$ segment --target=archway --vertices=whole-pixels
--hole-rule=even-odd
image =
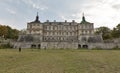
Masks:
[[[88,48],[88,45],[83,45],[83,48]]]
[[[38,49],[42,48],[41,47],[41,44],[38,44]]]
[[[81,47],[80,43],[79,45],[78,43],[78,49],[82,48]]]
[[[31,48],[36,48],[36,46],[37,45],[33,44],[32,43]]]

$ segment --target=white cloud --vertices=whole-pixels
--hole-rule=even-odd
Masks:
[[[15,15],[17,13],[13,10],[8,8],[6,10],[11,14]]]
[[[64,16],[64,18],[68,18],[65,16],[68,15],[70,16],[71,14],[71,19],[73,18],[75,19],[79,22],[81,18],[80,17],[82,16],[82,12],[85,12],[86,20],[90,21],[91,22],[95,23],[95,27],[106,26],[110,28],[112,28],[116,26],[120,21],[119,12],[120,14],[119,6],[120,8],[120,0],[115,1],[113,0],[95,0],[91,1],[85,0],[85,2],[82,2],[84,3],[80,6],[79,7],[76,5],[78,7],[75,7],[79,10],[77,11],[71,11],[74,13],[69,13],[65,15],[64,14],[61,16]],[[113,7],[114,4],[114,9]]]
[[[103,0],[103,2],[98,2],[98,5],[94,5],[94,7],[90,8],[89,10],[89,8],[85,10],[87,13],[93,15],[90,17],[94,19],[93,23],[94,22],[96,25],[95,26],[97,27],[100,26],[98,27],[102,26],[106,26],[112,28],[116,26],[119,22],[118,20],[120,19],[119,14],[120,11],[116,11],[112,6],[112,5],[116,5],[116,3],[112,0],[107,1],[109,0]],[[90,20],[92,21],[91,18]]]
[[[4,10],[3,7],[9,8],[5,10],[10,13],[10,14],[16,14],[16,12],[19,12],[18,16],[14,18],[18,18],[19,16],[19,19],[15,19],[23,23],[25,23],[23,18],[20,17],[25,17],[29,18],[26,20],[32,20],[36,11],[40,11],[39,13],[41,22],[43,20],[49,19],[50,20],[54,19],[55,20],[66,20],[70,21],[74,20],[78,22],[82,21],[81,20],[82,14],[84,11],[86,19],[86,20],[95,24],[95,27],[106,26],[111,28],[115,27],[119,22],[120,24],[120,15],[119,17],[120,9],[120,0],[51,0],[19,0],[1,0],[0,6],[1,4],[0,10],[2,11]],[[19,2],[20,4],[19,3],[18,7],[16,2]],[[26,27],[25,24],[22,25],[25,27]],[[11,17],[8,18],[12,18],[12,16],[10,15]],[[3,13],[1,15],[5,13],[3,11]],[[18,21],[18,23],[16,22],[18,25],[19,23]],[[19,5],[20,5],[22,6],[19,7]],[[17,6],[14,6],[15,5]]]
[[[28,5],[29,5],[33,8],[36,9],[41,10],[44,11],[42,10],[47,10],[49,8],[47,6],[43,5],[43,3],[38,0],[39,1],[29,0],[21,0]]]

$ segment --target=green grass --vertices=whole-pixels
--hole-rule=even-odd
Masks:
[[[21,51],[23,52],[18,52],[18,49],[0,49],[0,73],[120,73],[120,51],[118,50],[43,50],[33,49],[35,50],[27,49]]]

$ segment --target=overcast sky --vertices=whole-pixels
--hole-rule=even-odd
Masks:
[[[54,21],[54,20],[58,21],[62,21],[66,20],[70,21],[74,20],[79,23],[80,22],[81,22],[82,13],[84,12],[86,19],[89,22],[94,23],[95,27],[106,26],[110,28],[116,27],[117,24],[120,23],[120,0],[0,0],[0,24],[3,24],[8,25],[14,28],[21,29],[22,29],[26,28],[27,22],[30,22],[35,20],[35,15],[36,17],[37,12],[39,12],[39,17],[41,22],[45,22],[47,20]]]

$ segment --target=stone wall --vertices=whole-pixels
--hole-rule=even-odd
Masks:
[[[41,48],[54,49],[77,49],[78,47],[78,43],[72,42],[42,42],[41,44]]]
[[[75,37],[75,39],[71,40],[69,39],[72,39],[68,36],[64,37],[62,38],[66,38],[67,37],[68,39],[69,40],[61,39],[63,40],[59,39],[55,40],[56,39],[50,39],[52,38],[57,38],[53,36],[49,37],[51,38],[49,39],[45,39],[46,36],[36,35],[29,34],[27,35],[20,35],[18,40],[19,41],[14,44],[14,48],[21,48],[19,47],[24,48],[33,48],[48,49],[77,49],[86,48],[91,49],[96,48],[107,49],[111,49],[117,47],[119,47],[120,49],[120,44],[118,40],[111,42],[105,42],[103,41],[101,36],[99,35],[81,35],[80,37]],[[78,39],[79,38],[79,41]]]
[[[95,48],[98,49],[96,48],[100,49],[98,48],[105,49],[110,49],[114,48],[120,44],[110,43],[89,43],[88,46],[89,44],[89,49]],[[120,46],[119,45],[119,47],[120,47]]]
[[[111,49],[117,47],[119,47],[120,49],[120,43],[84,43],[70,42],[45,42],[37,43],[23,42],[18,42],[14,44],[14,48],[21,48],[19,47],[24,48],[31,48],[46,49],[80,49],[84,48],[93,49],[95,48],[98,49],[96,48],[101,49]]]

